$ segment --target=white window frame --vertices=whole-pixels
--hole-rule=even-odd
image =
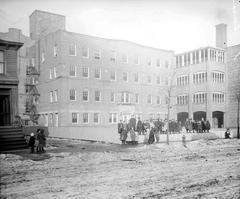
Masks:
[[[50,91],[50,103],[53,103],[53,91]]]
[[[44,63],[45,61],[45,54],[44,50],[41,54],[41,63]]]
[[[110,71],[110,77],[110,81],[116,81],[117,77],[115,76],[117,75],[116,72],[117,71]],[[112,75],[111,77],[112,72],[114,72],[114,75],[115,79],[113,79],[115,80],[111,79]]]
[[[101,91],[99,90],[95,90],[94,94],[94,98],[95,102],[101,102]],[[99,92],[99,101],[96,100],[96,92]]]
[[[110,61],[116,63],[117,54],[115,50],[112,50],[110,54]]]
[[[57,71],[55,65],[53,68],[53,77],[56,78],[57,76]]]
[[[128,82],[128,78],[129,80],[128,75],[129,77],[128,73],[129,72],[123,72],[123,80],[124,82]],[[127,76],[127,80],[124,80],[124,73],[128,74],[127,75],[126,78]]]
[[[111,103],[115,103],[115,94],[116,93],[112,92],[110,94],[110,101]],[[113,102],[112,99],[112,93],[113,95]]]
[[[49,71],[49,79],[53,79],[52,74],[52,68],[50,68]]]
[[[76,44],[70,44],[69,47],[68,51],[69,50],[68,54],[69,52],[69,56],[76,56],[76,53],[77,49],[76,48]],[[74,54],[70,54],[70,47],[73,46],[74,46]]]
[[[87,112],[83,112],[82,115],[82,123],[85,124],[89,124],[89,113]],[[87,114],[87,122],[84,122],[84,114]]]
[[[58,89],[57,89],[55,90],[54,91],[54,102],[58,102]]]
[[[82,76],[84,79],[88,79],[89,77],[89,67],[83,67],[82,70]],[[88,76],[87,77],[83,75],[84,73],[84,69],[87,69],[88,73]]]
[[[100,113],[93,113],[93,123],[96,124],[100,124]],[[98,120],[96,123],[94,119],[95,119],[95,114],[97,114],[98,118],[97,116]]]
[[[89,102],[89,90],[88,89],[83,89],[82,96],[83,103],[84,102]],[[87,100],[84,100],[84,92],[87,92]]]
[[[128,55],[126,54],[122,54],[122,59],[121,59],[123,63],[128,64]],[[123,56],[126,56],[126,61],[123,60]]]
[[[88,59],[89,59],[89,48],[82,47],[82,57]],[[83,55],[84,49],[87,49],[87,56],[85,56]]]
[[[101,68],[95,68],[94,73],[94,78],[97,79],[101,79]],[[99,70],[99,77],[96,77],[96,70]]]
[[[77,69],[76,65],[70,65],[69,70],[69,76],[72,77],[77,77]],[[74,75],[71,75],[71,70],[73,66],[74,68]]]
[[[79,122],[79,113],[77,112],[71,112],[71,123],[75,125],[77,125]],[[73,114],[76,114],[76,122],[73,122]]]
[[[137,55],[134,56],[134,64],[136,65],[140,65],[140,57]],[[137,58],[137,64],[135,61],[136,61],[135,58]]]
[[[77,94],[76,89],[70,89],[69,92],[69,100],[72,101],[77,101]],[[74,92],[75,99],[73,99],[75,100],[71,99],[70,91],[73,90]]]
[[[96,50],[95,48],[94,53],[94,59],[100,60],[101,58],[101,50]],[[98,56],[96,56],[96,52],[97,54],[98,53]],[[97,51],[98,51],[98,52],[97,52]]]
[[[109,113],[109,120],[110,120],[111,117],[111,122],[109,121],[110,124],[116,124],[118,120],[118,116],[117,113]],[[116,121],[114,122],[114,119],[115,117],[114,116],[116,116]],[[110,117],[110,116],[112,116]]]
[[[0,63],[0,73],[1,75],[5,74],[5,52],[1,50],[0,53],[2,53],[2,61]]]

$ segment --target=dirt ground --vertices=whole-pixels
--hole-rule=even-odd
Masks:
[[[228,199],[232,198],[236,199],[240,199],[240,140],[235,139],[225,140],[221,139],[209,141],[205,140],[200,140],[187,143],[187,148],[183,147],[181,143],[170,143],[170,146],[163,143],[148,145],[126,146],[98,143],[93,143],[74,140],[48,139],[47,153],[41,154],[29,154],[28,150],[11,153],[0,154],[1,178],[1,198],[32,198],[74,198],[113,199],[124,198],[128,199],[139,198],[215,198]]]

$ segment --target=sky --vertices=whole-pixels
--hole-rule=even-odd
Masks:
[[[112,39],[118,39],[132,41],[144,45],[168,50],[172,50],[179,53],[207,46],[215,46],[215,25],[225,22],[228,26],[228,46],[240,44],[240,15],[240,0],[84,0],[4,0],[0,0],[0,32],[7,32],[9,28],[20,28],[25,35],[29,36],[29,16],[35,9],[56,13],[66,16],[66,27],[67,31]],[[238,8],[233,9],[233,2],[236,2]]]

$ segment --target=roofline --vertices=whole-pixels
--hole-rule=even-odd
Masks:
[[[117,39],[111,39],[100,37],[89,35],[87,35],[79,33],[72,32],[65,30],[60,29],[52,33],[55,33],[59,31],[60,32],[65,32],[69,34],[74,34],[82,36],[87,37],[98,39],[100,39],[112,41],[121,42],[125,42],[135,45],[146,48],[149,48],[155,50],[167,52],[172,53],[174,54],[174,50],[169,50],[157,48],[153,47],[147,46],[133,42],[132,41]]]
[[[0,39],[0,43],[7,45],[17,46],[17,50],[18,49],[22,46],[23,46],[24,43],[11,41],[4,40]]]
[[[66,16],[59,14],[51,13],[53,12],[44,11],[36,9],[28,16],[30,17],[36,12],[46,13],[47,14],[60,16],[66,18]]]
[[[189,53],[195,51],[204,49],[208,48],[212,48],[220,50],[226,51],[226,49],[218,47],[208,46],[204,46],[206,47],[202,47],[188,51],[182,53],[178,53],[174,55],[177,56]]]

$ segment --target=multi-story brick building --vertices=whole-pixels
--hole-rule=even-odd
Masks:
[[[183,122],[188,118],[199,119],[204,118],[208,119],[212,126],[216,128],[230,126],[229,120],[234,117],[228,110],[235,111],[230,102],[230,86],[232,78],[230,74],[235,74],[228,64],[234,68],[237,63],[232,61],[237,52],[235,47],[227,51],[226,30],[226,25],[221,24],[216,27],[216,47],[207,47],[180,54],[175,56],[173,51],[152,48],[127,41],[100,38],[66,31],[65,16],[36,10],[30,16],[30,37],[23,36],[20,30],[10,28],[8,33],[0,33],[0,37],[13,41],[20,41],[24,43],[19,55],[20,65],[18,73],[20,83],[19,90],[19,115],[31,115],[32,111],[40,115],[38,124],[48,126],[51,136],[110,141],[117,141],[116,124],[119,120],[127,120],[132,116],[143,119],[158,118],[165,119],[167,116],[168,90],[172,89],[171,96],[175,100],[171,100],[170,113],[170,119],[177,119]],[[29,111],[29,107],[35,108]]]
[[[239,111],[238,108],[238,97],[240,97],[240,45],[236,45],[234,46],[228,47],[227,52],[227,68],[228,82],[227,89],[228,93],[227,94],[228,102],[227,106],[228,114],[227,122],[228,120],[227,126],[231,128],[236,128],[237,126],[237,120],[238,116],[237,111]]]
[[[194,120],[201,120],[201,118],[209,120],[213,128],[221,128],[226,126],[227,110],[226,105],[227,81],[228,81],[226,73],[226,47],[227,43],[226,38],[226,24],[221,24],[216,26],[216,47],[207,47],[176,55],[175,87],[175,93],[176,103],[175,110],[177,115],[177,119],[183,122],[185,122],[187,118],[191,118]]]

